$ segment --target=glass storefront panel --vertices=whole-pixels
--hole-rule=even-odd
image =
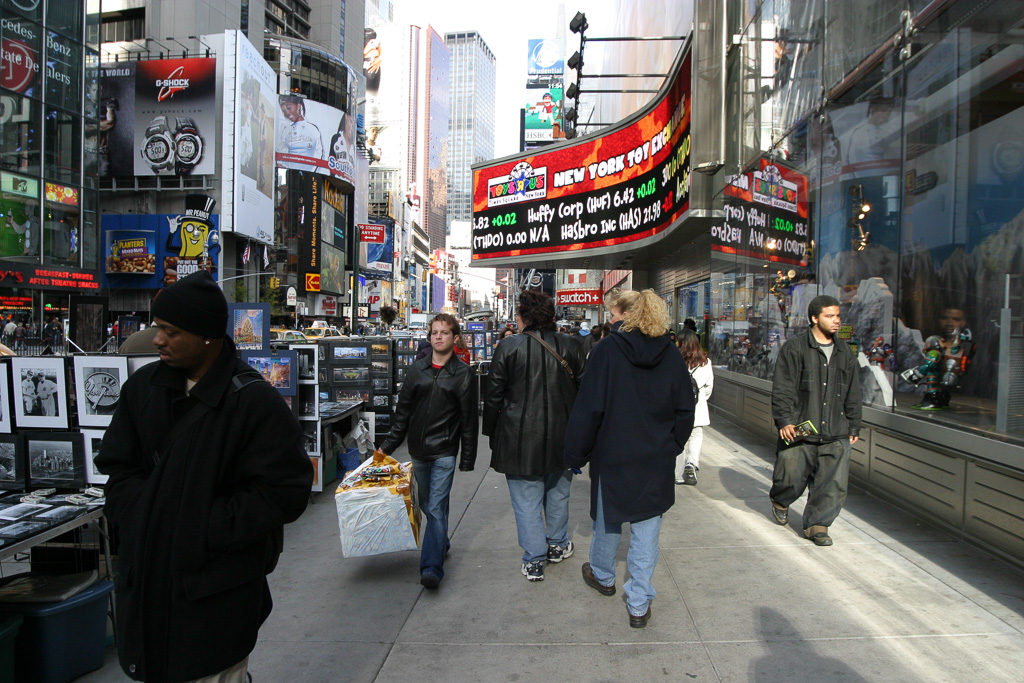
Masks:
[[[82,60],[82,44],[73,42],[65,36],[48,29],[45,33],[46,47],[46,101],[48,106],[55,106],[75,112],[81,112],[82,77],[83,73]]]
[[[37,179],[4,172],[0,176],[0,245],[0,258],[12,260],[29,261],[38,260],[40,231],[39,204],[40,183]]]
[[[1024,400],[1014,388],[1024,381],[1024,369],[1011,365],[1011,355],[1024,349],[1019,322],[1024,249],[1024,70],[1017,41],[1006,29],[1021,24],[1021,10],[1004,3],[955,3],[915,37],[909,57],[892,50],[847,90],[799,123],[800,98],[786,100],[772,83],[773,108],[770,113],[750,94],[765,85],[757,59],[766,55],[749,47],[767,41],[770,31],[814,24],[796,19],[813,15],[820,3],[779,2],[761,3],[744,36],[744,48],[730,53],[727,167],[749,171],[771,162],[807,178],[811,241],[803,268],[773,262],[771,253],[746,232],[736,232],[736,175],[720,194],[726,216],[721,235],[737,242],[713,251],[709,289],[709,348],[714,364],[752,376],[770,378],[774,355],[782,341],[807,328],[806,305],[817,293],[831,294],[841,301],[842,336],[859,354],[864,402],[871,406],[1017,441],[1024,437]],[[825,3],[826,30],[819,64],[793,61],[790,77],[828,89],[897,30],[900,11],[920,12],[922,0],[903,3],[871,3],[871,8],[832,1]],[[693,293],[685,287],[680,292],[680,316],[686,315]],[[757,148],[770,141],[767,154]]]
[[[81,247],[81,230],[80,211],[79,206],[51,201],[46,201],[44,208],[43,228],[44,248],[44,257],[47,262],[75,265],[79,263],[79,251]]]
[[[41,148],[40,105],[33,100],[0,90],[0,168],[36,176],[40,173]]]
[[[46,177],[64,182],[77,184],[80,178],[81,166],[82,123],[81,117],[58,110],[48,109],[45,124],[46,140],[44,159],[45,164],[44,173]]]
[[[36,98],[40,97],[40,83],[42,68],[42,29],[37,23],[9,14],[5,10],[0,27],[0,43],[3,55],[3,68],[0,68],[0,87],[15,93]]]
[[[82,33],[83,11],[83,0],[46,0],[45,5],[46,16],[45,21],[49,28],[61,32],[65,36],[81,42],[83,37]]]

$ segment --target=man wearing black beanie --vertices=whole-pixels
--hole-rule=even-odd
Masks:
[[[298,518],[307,504],[313,474],[299,424],[276,390],[239,359],[227,334],[227,304],[221,289],[205,269],[167,286],[153,302],[154,343],[162,361],[144,366],[127,379],[95,465],[108,476],[105,511],[120,540],[115,574],[118,655],[123,669],[132,679],[156,682],[191,680],[218,675],[225,681],[245,680],[248,658],[272,604],[265,575],[272,571],[283,546],[282,525]]]

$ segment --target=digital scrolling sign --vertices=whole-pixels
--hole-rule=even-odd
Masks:
[[[730,178],[725,188],[724,220],[711,227],[711,248],[715,251],[794,265],[806,265],[811,230],[808,201],[808,180],[806,176],[766,159],[761,159],[757,170]]]
[[[659,234],[689,209],[690,93],[691,57],[689,51],[678,64],[668,86],[642,114],[617,129],[547,152],[530,154],[474,167],[474,179],[472,259],[476,262],[520,262],[533,255],[595,249],[630,243]]]

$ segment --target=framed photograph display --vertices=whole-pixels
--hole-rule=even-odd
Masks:
[[[369,378],[369,367],[354,366],[354,367],[334,367],[332,381],[335,383],[365,383]]]
[[[9,382],[10,368],[8,360],[4,359],[0,361],[0,434],[10,434],[13,429],[13,417],[11,409]]]
[[[388,393],[390,390],[390,378],[374,378],[372,382],[375,392],[381,392]]]
[[[343,346],[337,345],[332,348],[332,358],[336,361],[365,361],[368,357],[368,348],[364,346]]]
[[[151,363],[158,362],[160,358],[158,354],[144,354],[140,355],[131,355],[127,357],[128,365],[128,373],[129,375],[133,374],[142,367]]]
[[[23,439],[20,434],[5,434],[0,436],[0,490],[23,490],[27,483],[27,473]]]
[[[42,428],[67,429],[69,425],[65,365],[63,357],[13,357],[11,364],[13,385],[15,422],[19,428]]]
[[[371,371],[373,375],[381,375],[390,376],[390,364],[386,361],[371,361]]]
[[[255,369],[273,386],[284,396],[295,396],[298,382],[297,352],[293,350],[279,350],[273,353],[242,352],[242,361]]]
[[[367,391],[355,390],[340,388],[336,390],[334,400],[337,402],[362,402],[369,401],[371,392]]]
[[[228,334],[233,340],[237,349],[241,351],[251,350],[256,351],[264,351],[269,348],[270,328],[270,303],[228,303]]]
[[[84,436],[79,432],[26,432],[25,437],[25,449],[27,453],[29,488],[55,487],[61,489],[79,489],[86,486],[84,446]]]
[[[94,462],[100,451],[102,441],[105,431],[96,429],[84,429],[80,431],[84,437],[85,475],[86,482],[90,484],[106,484],[109,475],[103,474],[96,469]]]
[[[91,427],[105,427],[109,425],[118,401],[123,384],[129,374],[128,358],[123,356],[105,355],[101,356],[75,356],[73,360],[79,425]]]
[[[387,358],[390,354],[388,342],[378,342],[372,344],[371,347],[370,352],[373,357],[382,357]]]

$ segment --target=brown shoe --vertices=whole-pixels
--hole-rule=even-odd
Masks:
[[[772,511],[775,522],[780,525],[785,526],[788,524],[788,507],[780,507],[772,501]]]
[[[582,574],[585,584],[596,590],[603,595],[608,596],[614,595],[616,591],[615,585],[606,586],[600,583],[596,578],[593,573],[590,563],[588,562],[582,565]]]
[[[828,533],[828,527],[821,525],[814,525],[804,530],[805,536],[819,546],[829,546],[833,545],[833,541]]]
[[[629,615],[629,624],[631,628],[643,628],[647,625],[652,613],[650,604],[645,614],[640,616]]]

